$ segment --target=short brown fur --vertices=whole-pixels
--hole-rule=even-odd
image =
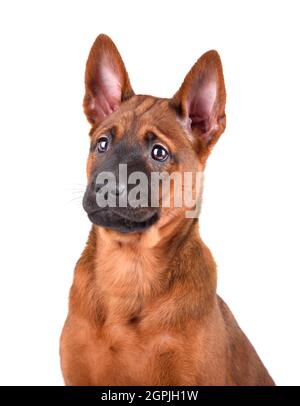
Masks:
[[[198,220],[185,218],[185,208],[162,208],[159,221],[142,233],[125,234],[93,225],[84,251],[76,266],[69,304],[69,312],[61,337],[61,365],[66,385],[274,385],[273,381],[247,338],[241,330],[227,306],[216,294],[216,265],[209,250],[200,238]],[[84,109],[92,126],[91,143],[96,142],[100,134],[113,127],[117,138],[128,137],[129,142],[137,142],[150,132],[154,132],[178,155],[178,159],[168,166],[168,171],[203,171],[211,149],[225,128],[225,90],[220,62],[217,52],[211,51],[193,67],[182,86],[172,99],[162,99],[149,96],[135,96],[121,58],[115,46],[109,38],[102,35],[97,38],[87,63]],[[210,64],[217,67],[218,103],[214,105],[214,126],[209,123],[190,130],[186,126],[186,100],[192,81]],[[107,107],[107,112],[94,105],[101,84],[95,83],[95,68],[107,56],[111,58],[112,68],[120,78],[121,93],[119,105],[115,108]],[[95,164],[95,157],[92,150],[88,160],[87,171],[89,179]]]

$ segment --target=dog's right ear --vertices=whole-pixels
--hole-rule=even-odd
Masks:
[[[134,95],[127,72],[121,57],[114,43],[108,36],[101,34],[96,39],[92,47],[86,64],[85,83],[85,94],[83,103],[84,111],[89,122],[93,125],[97,125],[118,108],[121,103]]]

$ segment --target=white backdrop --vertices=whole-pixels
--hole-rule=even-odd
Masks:
[[[219,280],[218,290],[229,305],[275,380],[279,385],[300,385],[300,337],[299,308],[300,261],[299,256],[300,204],[299,181],[300,164],[299,97],[300,92],[299,1],[191,1],[115,1],[14,1],[0,2],[0,154],[1,197],[0,226],[1,279],[0,284],[0,384],[45,385],[62,384],[58,352],[59,335],[67,312],[67,298],[75,263],[84,247],[90,225],[80,204],[85,182],[85,162],[88,151],[88,125],[82,112],[83,80],[86,57],[96,36],[102,32],[111,36],[122,54],[136,92],[168,97],[176,91],[188,70],[202,53],[212,48],[218,49],[222,59],[228,96],[227,110],[228,126],[208,162],[203,208],[200,222],[202,237],[212,251],[218,264]]]

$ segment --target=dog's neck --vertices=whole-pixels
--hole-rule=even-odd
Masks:
[[[187,313],[192,317],[199,317],[201,313],[206,313],[213,303],[216,293],[216,268],[210,252],[200,239],[198,221],[186,218],[184,222],[174,222],[160,231],[154,227],[139,235],[121,235],[99,227],[93,227],[86,251],[83,255],[82,260],[86,259],[90,246],[91,250],[88,256],[93,278],[93,305],[97,307],[95,311],[99,312],[99,303],[101,308],[101,315],[105,313],[104,320],[119,321],[134,318],[150,305],[152,310],[167,301],[168,312],[165,316],[164,323],[171,324],[180,320],[181,314],[185,317]],[[176,301],[172,300],[176,296]]]
[[[161,292],[165,287],[170,277],[170,266],[181,247],[193,228],[193,221],[187,220],[184,225],[179,225],[175,222],[162,229],[152,227],[143,233],[125,234],[116,233],[106,229],[101,228],[97,228],[97,249],[96,262],[97,276],[101,282],[102,290],[107,282],[107,288],[110,293],[114,287],[119,294],[126,295],[129,291],[132,296],[132,289],[141,298],[147,297],[155,293]],[[176,232],[176,227],[180,228],[180,232]]]

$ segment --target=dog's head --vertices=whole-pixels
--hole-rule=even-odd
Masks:
[[[116,47],[109,37],[100,34],[93,45],[86,65],[84,108],[85,113],[92,126],[90,134],[91,144],[87,167],[88,183],[83,202],[84,207],[92,223],[124,233],[133,232],[141,232],[155,224],[165,224],[172,221],[177,217],[183,217],[191,207],[186,204],[186,196],[189,192],[192,205],[196,206],[201,194],[201,184],[197,186],[195,173],[202,174],[208,156],[212,148],[225,128],[225,89],[220,58],[216,51],[210,51],[203,55],[191,69],[177,93],[169,99],[134,94],[124,64]],[[169,177],[169,188],[162,188],[163,180]],[[179,174],[177,186],[175,174]],[[191,180],[187,180],[189,173]]]

